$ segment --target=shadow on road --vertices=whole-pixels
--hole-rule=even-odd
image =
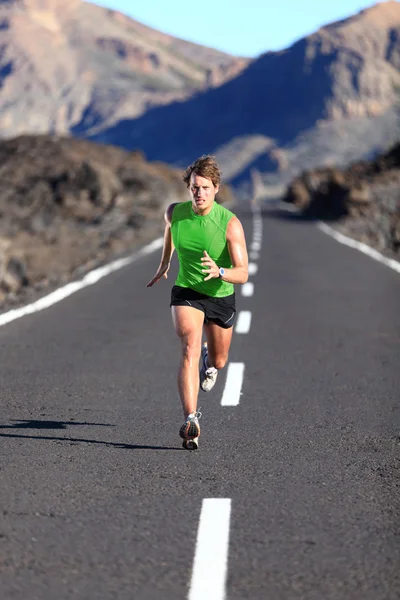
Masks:
[[[263,217],[272,218],[280,220],[301,223],[308,223],[318,221],[318,219],[314,216],[305,214],[293,208],[292,209],[290,205],[286,205],[281,202],[269,202],[268,204],[264,204],[261,208],[261,213]]]
[[[71,443],[83,443],[106,446],[123,449],[134,450],[139,450],[143,449],[148,450],[181,450],[181,447],[171,447],[147,445],[131,444],[120,443],[95,440],[78,438],[64,437],[40,436],[42,435],[34,436],[15,434],[1,433],[0,438],[28,439],[35,440],[46,440]],[[6,428],[13,426],[5,426]],[[0,425],[0,428],[5,427]]]
[[[116,426],[111,424],[95,423],[88,422],[66,421],[40,420],[10,420],[14,424],[8,425],[0,425],[0,429],[14,428],[17,429],[65,429],[71,425],[75,425],[88,426],[86,425],[105,427],[112,427]]]
[[[288,212],[284,210],[277,208],[271,208],[267,209],[262,209],[262,217],[272,218],[281,220],[302,223],[308,223],[314,219],[308,219],[301,215],[293,212]]]
[[[347,212],[341,211],[337,212],[334,207],[327,205],[317,207],[313,204],[301,210],[291,204],[278,200],[266,202],[260,206],[261,213],[263,217],[271,218],[299,223],[313,223],[321,221],[328,222],[335,224],[340,222],[342,218],[346,216]]]

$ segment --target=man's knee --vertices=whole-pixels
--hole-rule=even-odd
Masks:
[[[182,356],[185,358],[194,359],[198,360],[200,357],[201,345],[200,340],[196,337],[191,336],[186,338],[186,336],[181,338],[182,350]]]
[[[220,355],[215,358],[213,366],[217,369],[219,370],[224,368],[227,362],[228,358],[228,356],[222,356]]]

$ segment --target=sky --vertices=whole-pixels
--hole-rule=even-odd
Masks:
[[[187,0],[95,0],[93,3],[122,12],[150,27],[177,37],[204,45],[238,56],[255,57],[269,50],[276,51],[287,47],[297,40],[316,31],[319,27],[355,14],[361,10],[378,3],[373,1],[351,0],[272,0],[202,0],[201,9],[195,7],[195,3]]]

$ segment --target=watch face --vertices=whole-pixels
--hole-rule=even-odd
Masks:
[[[225,272],[224,268],[221,267],[219,270],[219,274],[221,278],[223,276]]]

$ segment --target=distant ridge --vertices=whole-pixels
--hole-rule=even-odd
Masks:
[[[125,121],[98,134],[94,139],[122,145],[126,148],[140,147],[150,159],[162,160],[182,166],[202,152],[216,152],[231,182],[238,184],[249,181],[258,172],[258,179],[271,187],[286,182],[302,169],[319,164],[343,163],[372,155],[394,143],[400,135],[398,112],[400,80],[400,3],[391,1],[378,4],[344,20],[329,25],[298,41],[285,51],[267,52],[251,63],[235,78],[215,89],[209,90],[184,102],[173,102],[166,106],[150,110],[137,119]],[[188,135],[189,127],[196,135]]]
[[[85,133],[109,126],[121,119],[139,116],[151,106],[189,97],[201,90],[216,86],[237,74],[250,61],[177,39],[151,29],[116,11],[109,10],[81,0],[0,0],[0,137],[7,138],[23,133],[49,133],[68,134],[74,128]]]

